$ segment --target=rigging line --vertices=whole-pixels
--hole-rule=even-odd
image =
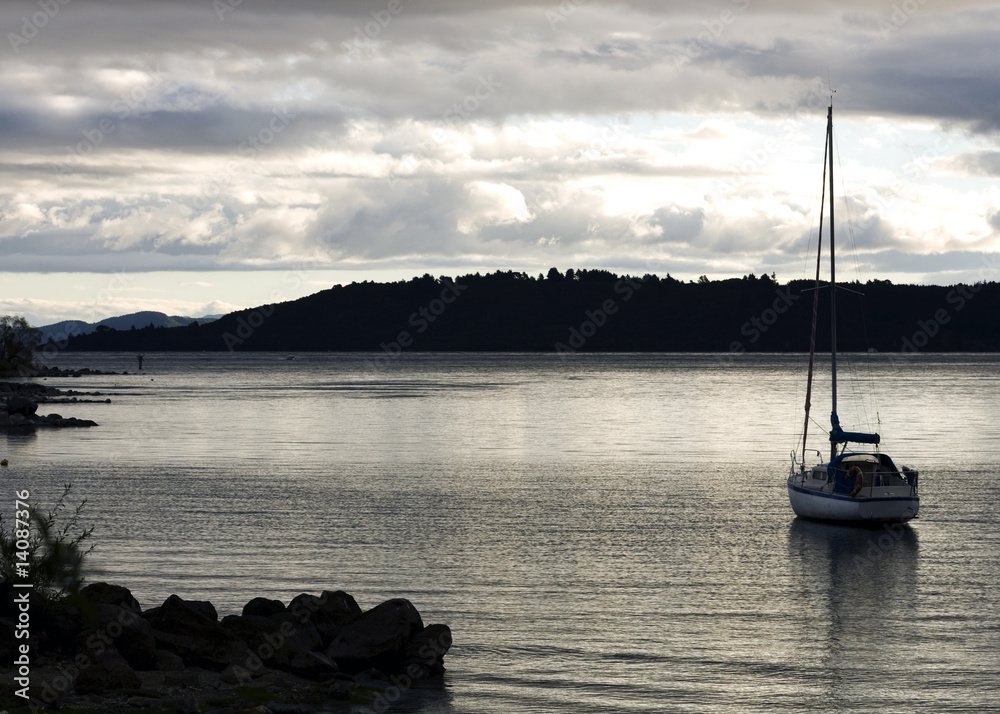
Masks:
[[[864,381],[868,383],[868,400],[871,413],[877,413],[877,402],[872,364],[871,347],[868,333],[867,318],[863,292],[859,296],[859,309],[862,320],[862,336],[866,353]],[[839,142],[834,142],[834,148],[840,170],[840,175],[845,212],[847,216],[847,228],[851,239],[852,255],[855,264],[856,282],[861,286],[861,269],[854,227],[839,148]],[[857,374],[854,370],[854,365],[849,361],[854,381],[854,401],[856,405],[863,404],[864,400],[859,398],[857,383]],[[871,425],[871,418],[866,410],[864,416],[864,421]]]
[[[810,276],[810,267],[813,262],[811,258],[814,232],[816,225],[816,220],[815,215],[811,215],[808,233],[807,235],[808,239],[807,246],[802,272],[803,276],[802,280],[807,280]],[[815,199],[812,204],[815,205]],[[816,197],[814,194],[814,200]]]
[[[847,215],[847,227],[851,240],[852,252],[855,266],[855,279],[860,285],[862,277],[860,263],[858,256],[857,244],[853,221],[851,213],[851,208],[844,178],[844,173],[839,150],[839,143],[834,147],[837,154],[838,165],[840,169],[840,176],[842,187],[842,193],[845,211]]]
[[[803,463],[805,459],[806,442],[810,417],[812,387],[814,372],[814,364],[818,315],[818,304],[822,255],[822,233],[826,188],[827,160],[831,160],[830,170],[832,171],[832,156],[828,154],[832,147],[832,104],[831,106],[827,124],[826,139],[826,145],[824,149],[823,191],[821,195],[819,229],[817,241],[817,255],[815,285],[815,291],[813,297],[808,374],[806,389],[804,410],[805,412],[802,435]],[[833,199],[831,194],[830,208],[831,212],[831,261],[833,248],[832,235],[833,221],[832,217]],[[831,301],[835,300],[835,296],[831,290]]]
[[[815,426],[819,432],[829,434],[829,427],[816,420],[814,416],[810,415],[809,422]],[[796,443],[795,451],[797,456],[801,448],[803,458],[801,462],[805,463],[805,455],[806,451],[805,446],[801,438]]]
[[[813,252],[813,239],[815,234],[818,241],[817,252],[821,252],[822,232],[822,216],[820,216],[820,224],[817,235],[816,217],[814,213],[810,212],[810,223],[807,235],[807,249],[805,254],[801,280],[804,282],[809,280],[813,277],[809,273],[810,266],[814,262],[811,256]],[[803,384],[796,385],[795,396],[800,403],[804,401],[809,388]],[[796,443],[795,448],[796,453],[805,445],[802,440],[806,435],[804,429]],[[824,196],[822,188],[818,195],[814,195],[813,206],[822,201]],[[813,292],[818,292],[818,288],[800,290],[800,293]],[[824,168],[826,162],[824,157]]]

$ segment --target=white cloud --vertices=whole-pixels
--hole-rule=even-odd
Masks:
[[[593,267],[654,264],[677,273],[745,272],[761,265],[799,266],[788,257],[804,249],[817,207],[828,76],[837,90],[839,165],[858,225],[857,250],[879,271],[886,251],[901,251],[915,279],[933,280],[934,268],[920,257],[946,251],[971,265],[997,249],[998,199],[989,182],[998,172],[995,39],[989,31],[1000,9],[969,2],[927,3],[902,19],[864,3],[669,3],[585,3],[552,19],[553,3],[516,2],[407,4],[370,42],[353,42],[370,18],[370,3],[245,2],[220,21],[204,1],[146,4],[100,1],[65,8],[30,43],[0,57],[0,260],[5,271],[236,270],[301,266],[317,270],[350,266],[375,274],[390,267],[418,272],[441,265],[499,268],[584,262]],[[4,4],[0,22],[17,27],[24,12]]]

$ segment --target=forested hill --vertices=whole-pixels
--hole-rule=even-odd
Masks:
[[[814,290],[811,281],[795,281],[783,285],[766,276],[685,283],[672,278],[621,276],[599,270],[558,272],[554,267],[544,279],[510,271],[445,278],[424,277],[392,283],[365,282],[335,287],[300,299],[232,313],[206,325],[109,331],[74,337],[64,343],[43,345],[42,349],[103,351],[212,350],[305,351],[705,351],[807,351]],[[838,293],[838,348],[843,351],[1000,351],[1000,285],[995,283],[949,286],[894,285],[887,281],[847,284]],[[829,289],[820,289],[818,349],[829,350]]]

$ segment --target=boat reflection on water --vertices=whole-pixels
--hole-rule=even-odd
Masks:
[[[801,605],[795,619],[801,624],[800,637],[808,656],[802,660],[802,675],[813,683],[815,696],[824,702],[828,711],[850,711],[875,695],[896,707],[917,703],[918,692],[908,678],[911,661],[921,656],[912,608],[916,594],[919,547],[918,534],[907,524],[890,523],[873,529],[822,523],[796,518],[791,525],[787,542],[795,586],[803,588],[795,598]]]

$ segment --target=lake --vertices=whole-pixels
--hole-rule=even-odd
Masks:
[[[344,589],[366,609],[394,596],[410,598],[427,623],[446,622],[455,634],[443,690],[408,699],[395,710],[429,714],[515,712],[962,712],[1000,710],[1000,486],[1000,357],[992,355],[853,356],[841,367],[840,417],[846,429],[878,429],[893,460],[921,471],[921,512],[911,526],[868,531],[799,521],[789,506],[784,482],[803,422],[805,355],[581,354],[407,354],[391,359],[361,354],[150,353],[141,374],[48,378],[46,385],[102,392],[112,404],[42,405],[39,412],[94,419],[100,427],[0,435],[7,488],[30,488],[37,503],[53,497],[70,481],[96,531],[90,578],[127,585],[146,609],[171,595],[213,601],[221,615],[237,613],[252,596],[289,600],[298,593]],[[63,353],[49,361],[59,366],[135,372],[135,355]],[[814,390],[810,448],[826,449],[830,389],[821,365]]]

